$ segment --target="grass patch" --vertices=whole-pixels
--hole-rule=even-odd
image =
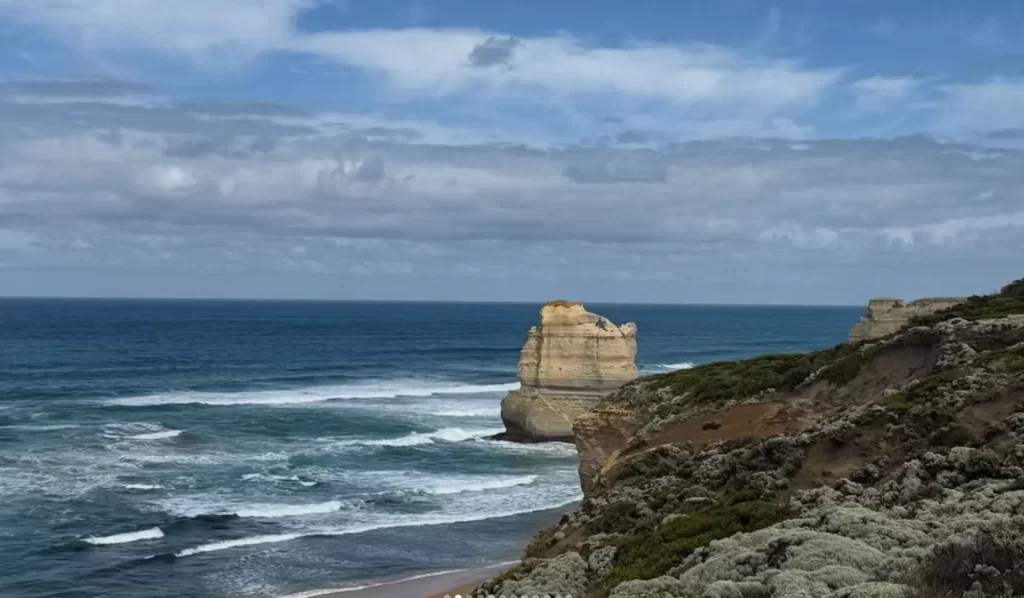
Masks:
[[[606,582],[606,587],[610,588],[622,582],[634,579],[650,579],[663,575],[695,550],[715,540],[725,538],[737,533],[754,531],[774,524],[787,518],[788,512],[782,505],[764,501],[751,501],[715,506],[703,511],[674,519],[647,533],[619,541],[615,564]]]
[[[910,326],[931,326],[939,322],[955,318],[961,318],[972,320],[999,318],[1015,314],[1024,314],[1024,279],[1019,279],[1003,287],[1000,292],[995,294],[969,297],[964,303],[940,312],[914,317],[910,322]]]
[[[744,399],[769,389],[790,390],[795,388],[817,369],[829,361],[852,352],[850,345],[840,345],[832,349],[811,353],[780,354],[766,355],[740,361],[717,362],[688,369],[648,377],[652,389],[669,388],[676,396],[686,396],[690,402],[700,404],[714,404],[736,399]]]
[[[904,392],[897,394],[889,398],[889,408],[894,411],[903,414],[918,406],[926,404],[939,389],[959,378],[962,374],[956,370],[947,370],[925,378],[916,386]]]

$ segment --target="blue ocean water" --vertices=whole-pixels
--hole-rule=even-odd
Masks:
[[[580,497],[573,447],[559,444],[519,445],[482,439],[501,430],[499,400],[516,385],[515,366],[527,329],[537,321],[538,304],[246,302],[0,299],[0,594],[6,598],[275,597],[431,570],[459,568],[516,558],[524,541]],[[632,320],[639,325],[639,367],[646,373],[764,353],[808,350],[842,342],[862,308],[594,305],[587,307],[619,323]]]

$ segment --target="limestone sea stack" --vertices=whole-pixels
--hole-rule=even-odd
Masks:
[[[856,322],[850,332],[849,341],[853,343],[884,337],[896,332],[908,323],[913,317],[931,314],[954,307],[966,301],[966,297],[936,297],[920,299],[908,302],[893,298],[876,298],[870,300],[867,313]]]
[[[605,395],[636,378],[636,325],[630,322],[618,327],[604,317],[588,312],[582,304],[559,300],[546,303],[540,311],[540,323],[529,330],[518,364],[518,378],[522,388],[510,392],[502,402],[501,413],[506,432],[499,436],[504,439],[527,442],[550,441],[573,441],[572,425],[577,416],[596,405]]]

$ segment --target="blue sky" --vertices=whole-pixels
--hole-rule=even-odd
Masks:
[[[1024,4],[1013,2],[760,2],[570,1],[164,0],[0,0],[0,295],[51,295],[537,300],[558,296],[594,301],[859,303],[874,295],[916,296],[987,291],[1024,272],[1024,39]]]

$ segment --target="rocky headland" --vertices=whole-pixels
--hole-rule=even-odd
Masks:
[[[966,297],[936,297],[920,299],[908,302],[893,298],[876,298],[869,301],[867,312],[852,328],[849,337],[850,344],[887,336],[894,333],[905,326],[910,320],[916,317],[936,313],[957,306],[965,301]]]
[[[806,354],[771,355],[639,378],[610,393],[573,425],[585,498],[578,507],[531,541],[520,565],[477,588],[477,594],[633,598],[973,598],[1024,596],[1024,279],[990,295],[970,297],[943,311],[919,314],[885,336]]]
[[[539,324],[530,329],[518,363],[518,378],[521,388],[510,392],[502,402],[501,414],[506,430],[499,438],[526,442],[549,441],[573,441],[572,424],[577,417],[595,406],[607,394],[636,378],[636,325],[629,323],[617,326],[602,316],[588,312],[581,304],[560,300],[547,303],[541,308]]]

